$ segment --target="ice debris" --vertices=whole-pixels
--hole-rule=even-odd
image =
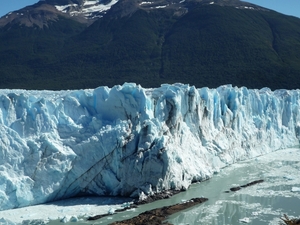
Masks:
[[[246,217],[238,220],[240,221],[238,222],[245,223],[250,223],[250,219]]]
[[[291,191],[294,192],[300,192],[300,187],[292,187]]]

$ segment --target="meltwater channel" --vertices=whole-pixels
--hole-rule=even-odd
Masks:
[[[241,162],[225,168],[211,179],[202,183],[194,184],[186,191],[174,196],[170,199],[158,201],[153,203],[141,206],[137,209],[127,211],[106,217],[96,221],[81,221],[76,224],[109,224],[115,221],[127,219],[147,210],[155,208],[178,203],[196,197],[204,196],[210,200],[203,204],[173,215],[168,220],[170,223],[178,225],[194,224],[217,225],[233,225],[242,224],[244,220],[247,224],[260,225],[279,225],[280,217],[286,214],[291,218],[296,217],[300,218],[300,150],[298,147],[278,151],[253,159]],[[231,187],[246,184],[257,179],[264,179],[264,182],[233,192],[226,193]],[[49,225],[61,225],[62,223],[58,221],[51,221]],[[75,223],[69,222],[68,225]]]

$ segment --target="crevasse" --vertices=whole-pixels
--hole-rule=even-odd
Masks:
[[[0,90],[0,210],[26,206],[71,197],[81,194],[143,196],[170,189],[186,189],[193,182],[205,180],[224,167],[238,161],[258,156],[282,148],[294,146],[299,144],[300,119],[299,90],[278,90],[273,92],[269,89],[251,90],[244,87],[239,88],[228,85],[213,89],[205,88],[197,89],[192,86],[180,84],[166,85],[152,89],[145,89],[133,83],[127,83],[112,88],[102,87],[90,90],[56,91]]]

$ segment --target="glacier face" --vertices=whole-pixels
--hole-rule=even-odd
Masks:
[[[240,160],[251,158],[279,149],[299,144],[300,119],[299,90],[278,90],[273,92],[268,89],[254,90],[229,86],[222,86],[216,89],[198,88],[182,84],[166,85],[153,89],[144,89],[136,84],[126,83],[122,86],[102,87],[91,90],[63,91],[56,92],[50,91],[0,90],[0,210],[26,206],[70,197],[83,194],[138,196],[150,195],[165,189],[185,189],[193,182],[205,180],[224,167]]]

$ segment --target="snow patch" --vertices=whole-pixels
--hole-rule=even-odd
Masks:
[[[83,5],[86,6],[94,5],[100,2],[96,0],[94,1],[87,0],[89,1],[85,1]]]
[[[255,8],[253,7],[243,6],[239,6],[234,8],[241,9],[246,9],[255,10]]]
[[[65,13],[67,12],[67,8],[72,7],[76,7],[79,5],[77,4],[69,4],[67,5],[61,6],[55,5],[55,7],[57,10],[62,12]]]
[[[84,5],[72,4],[71,4],[60,6],[55,6],[57,10],[58,10],[64,13],[68,13],[72,16],[78,15],[82,15],[86,17],[87,18],[94,18],[103,16],[100,14],[99,16],[99,13],[104,12],[108,10],[115,4],[119,1],[117,0],[113,0],[107,4],[100,4],[99,1],[95,0],[96,1],[86,1],[82,4]],[[75,7],[74,9],[70,10],[68,9],[71,7]]]
[[[138,5],[146,5],[153,4],[155,2],[142,2]]]
[[[162,6],[157,6],[153,8],[159,9],[164,8],[165,8],[169,5],[164,5]]]

